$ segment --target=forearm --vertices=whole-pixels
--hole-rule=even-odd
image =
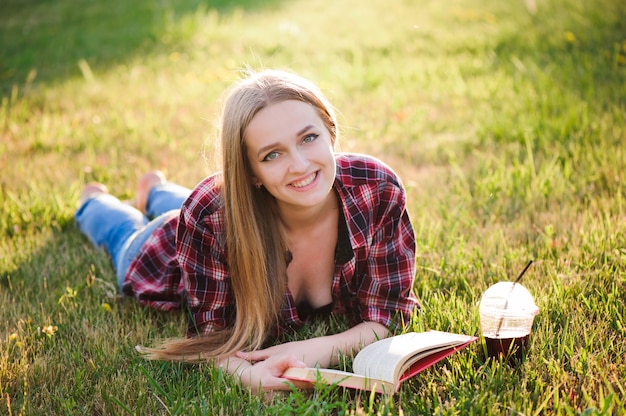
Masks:
[[[363,322],[341,333],[296,342],[291,350],[294,355],[308,366],[312,367],[318,365],[321,367],[328,367],[338,364],[340,356],[345,355],[351,355],[357,352],[365,346],[370,344],[375,341],[387,337],[389,332],[385,326],[379,323],[373,322]],[[282,344],[286,347],[293,343]]]
[[[260,350],[246,352],[241,350],[234,356],[220,360],[217,364],[233,375],[239,378],[241,382],[254,390],[259,388],[267,390],[278,389],[289,389],[282,376],[283,372],[290,367],[316,366],[325,367],[336,365],[341,355],[351,355],[365,346],[388,335],[388,330],[384,325],[374,322],[364,322],[348,330],[337,334],[284,343]],[[309,386],[309,383],[302,382],[303,385]]]

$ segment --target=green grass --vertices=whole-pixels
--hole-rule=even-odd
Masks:
[[[623,414],[626,410],[626,265],[626,7],[622,1],[538,0],[536,14],[529,13],[523,0],[383,1],[135,1],[84,2],[73,0],[46,2],[7,0],[0,8],[0,414],[448,414]],[[133,346],[184,333],[184,316],[154,312],[115,296],[113,271],[106,255],[93,249],[75,228],[72,218],[82,184],[92,180],[104,181],[116,196],[131,198],[136,178],[150,168],[162,168],[172,180],[191,186],[215,170],[214,139],[219,97],[243,65],[289,68],[318,82],[341,112],[341,150],[374,154],[393,166],[405,182],[418,242],[416,289],[425,309],[411,324],[414,330],[436,329],[479,334],[477,303],[489,284],[514,278],[529,258],[536,261],[523,280],[541,310],[535,321],[529,358],[518,369],[485,359],[479,343],[412,379],[392,399],[330,387],[263,398],[252,395],[211,366],[145,362],[136,353]],[[300,336],[324,331],[324,326],[306,330]]]

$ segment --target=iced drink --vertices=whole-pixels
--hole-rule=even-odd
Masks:
[[[482,296],[479,309],[481,328],[487,349],[488,357],[501,357],[520,362],[525,357],[534,318],[539,310],[528,290],[518,283],[508,282],[500,282],[490,287]]]

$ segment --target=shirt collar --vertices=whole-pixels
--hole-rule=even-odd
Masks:
[[[339,177],[335,178],[334,188],[337,193],[341,208],[342,218],[340,218],[339,231],[339,237],[338,241],[341,245],[342,239],[342,230],[344,235],[347,233],[348,241],[350,245],[350,251],[353,253],[355,249],[362,247],[366,245],[367,226],[366,216],[358,205],[348,188],[344,185]],[[341,225],[342,221],[345,225]]]

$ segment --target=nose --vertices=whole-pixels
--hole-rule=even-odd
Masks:
[[[309,165],[309,161],[307,155],[302,151],[298,149],[292,153],[290,169],[290,173],[305,173]]]

